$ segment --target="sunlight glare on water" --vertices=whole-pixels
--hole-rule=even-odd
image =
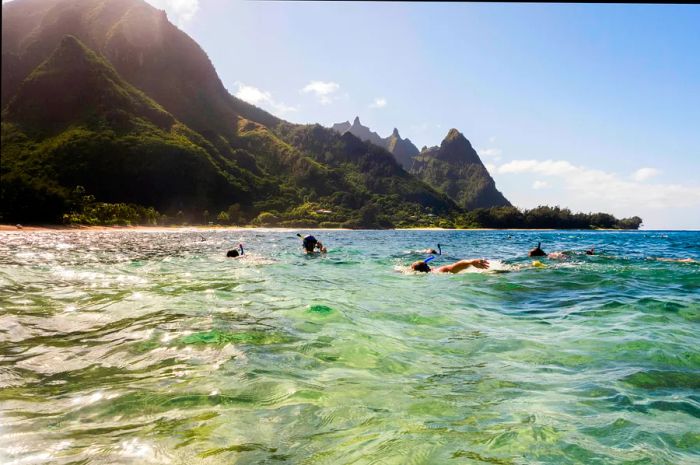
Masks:
[[[302,256],[297,231],[215,230],[16,232],[0,233],[0,464],[44,463],[297,464],[700,464],[700,264],[656,260],[657,257],[700,260],[700,232],[464,231],[314,231],[330,250],[327,256]],[[445,252],[430,264],[437,266],[462,258],[488,258],[493,270],[455,275],[409,273],[407,267],[439,242]],[[546,251],[571,251],[566,260],[542,260],[545,267],[535,268],[525,252],[539,240]],[[246,247],[246,256],[232,260],[225,255],[241,241]],[[591,257],[582,252],[593,245],[599,253]]]

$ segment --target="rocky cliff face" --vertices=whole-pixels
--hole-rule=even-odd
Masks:
[[[341,134],[348,132],[362,140],[369,142],[380,147],[384,148],[394,155],[397,161],[404,169],[409,170],[412,156],[418,155],[419,151],[409,139],[402,139],[398,131],[395,127],[390,137],[383,138],[365,126],[361,124],[359,117],[356,116],[352,124],[348,121],[335,124],[330,128]]]

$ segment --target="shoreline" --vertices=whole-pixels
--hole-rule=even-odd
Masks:
[[[184,226],[180,225],[174,226],[113,226],[69,225],[22,225],[19,229],[16,225],[0,224],[0,232],[39,232],[94,231],[141,231],[145,232],[192,231],[243,231],[248,230],[271,231],[350,231],[354,229],[342,228],[300,228],[278,227],[236,226],[218,226],[200,225]],[[654,231],[652,230],[593,229],[587,230],[580,230],[545,228],[530,229],[514,228],[481,228],[465,229],[430,227],[413,227],[409,228],[397,228],[384,230],[407,231],[620,231]]]

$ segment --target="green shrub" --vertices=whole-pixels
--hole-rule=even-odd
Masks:
[[[271,226],[279,224],[279,216],[273,213],[265,211],[261,213],[255,218],[254,223],[264,226]]]

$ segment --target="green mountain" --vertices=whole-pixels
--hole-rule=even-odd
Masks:
[[[182,124],[155,102],[123,80],[109,64],[72,36],[65,36],[53,53],[24,80],[2,114],[2,187],[4,216],[32,221],[50,220],[63,212],[65,200],[76,185],[81,185],[102,201],[140,203],[164,210],[205,208],[214,200],[223,207],[250,191],[253,185],[264,186],[264,182],[220,155],[216,149],[199,135]]]
[[[71,193],[78,184],[102,202],[129,202],[154,207],[173,216],[178,210],[196,221],[206,215],[203,210],[222,211],[233,205],[245,221],[258,217],[283,224],[346,224],[350,226],[387,226],[401,224],[421,215],[444,215],[458,210],[452,201],[404,171],[389,153],[350,135],[343,136],[327,128],[290,124],[228,94],[205,53],[191,38],[171,24],[164,13],[139,0],[17,0],[2,5],[2,156],[0,166],[3,221],[55,221],[75,203]]]
[[[351,125],[348,121],[332,125],[332,130],[341,133],[350,133],[363,140],[387,149],[406,170],[437,190],[444,193],[461,207],[466,209],[511,206],[510,202],[496,189],[494,180],[467,139],[455,129],[450,130],[440,147],[424,148],[419,152],[409,139],[402,139],[397,129],[386,139],[361,124],[357,116]]]
[[[421,151],[419,155],[413,158],[410,172],[414,174],[420,179],[444,193],[465,209],[511,206],[510,202],[497,190],[493,179],[468,140],[457,129],[451,129],[439,147],[435,147]]]

